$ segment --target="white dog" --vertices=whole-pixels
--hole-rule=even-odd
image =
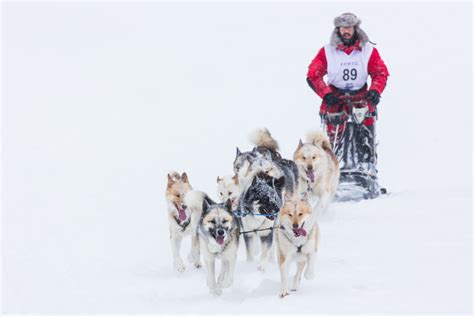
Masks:
[[[297,148],[294,154],[294,161],[298,167],[299,174],[298,189],[300,195],[307,193],[312,197],[317,197],[318,201],[315,206],[313,215],[317,217],[325,213],[331,200],[335,196],[339,180],[340,173],[338,160],[332,150],[328,139],[323,133],[319,132],[309,135],[306,144],[300,140]]]
[[[171,245],[172,251],[174,268],[179,272],[183,272],[185,267],[180,255],[181,242],[184,236],[191,235],[192,239],[192,244],[191,251],[188,256],[188,260],[197,268],[201,267],[199,256],[199,246],[197,236],[196,234],[197,224],[200,214],[188,208],[185,202],[185,196],[192,188],[190,184],[186,173],[180,175],[176,172],[172,172],[168,174],[168,180],[166,192],[166,198],[168,206],[168,213]]]

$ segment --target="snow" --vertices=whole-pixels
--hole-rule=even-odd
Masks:
[[[148,312],[387,313],[471,313],[472,304],[472,94],[472,3],[458,3],[343,3],[276,2],[264,3],[57,3],[39,4],[2,2],[2,311],[12,313],[120,313]],[[186,171],[194,188],[208,192],[214,199],[217,175],[231,174],[235,148],[251,149],[248,136],[254,128],[267,127],[280,144],[282,155],[288,159],[309,130],[318,129],[317,109],[319,100],[304,83],[308,63],[329,39],[333,16],[351,10],[363,19],[362,25],[388,65],[391,76],[381,102],[378,128],[380,178],[392,194],[373,201],[331,204],[328,216],[320,220],[321,238],[315,281],[301,280],[301,290],[282,300],[278,298],[279,272],[275,262],[263,274],[246,261],[242,242],[232,287],[217,298],[209,295],[203,270],[196,270],[188,264],[183,276],[173,272],[164,194],[166,175],[170,170]],[[182,257],[186,258],[190,240],[183,244]]]

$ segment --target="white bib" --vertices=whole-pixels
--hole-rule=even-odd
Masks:
[[[355,50],[349,55],[342,51],[331,45],[325,45],[325,52],[327,61],[328,83],[340,89],[353,91],[361,89],[367,82],[368,76],[368,62],[373,50],[373,45],[369,43],[366,43],[361,50]]]

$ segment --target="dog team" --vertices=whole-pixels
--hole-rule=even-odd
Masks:
[[[252,262],[259,248],[258,269],[264,271],[275,246],[281,281],[279,296],[283,298],[289,294],[289,289],[297,291],[303,272],[306,279],[312,279],[314,275],[314,263],[318,245],[319,230],[317,220],[327,209],[330,202],[335,195],[339,177],[339,164],[325,135],[320,132],[309,134],[306,142],[299,141],[292,160],[282,158],[277,141],[271,135],[267,129],[260,129],[253,134],[252,141],[255,146],[251,151],[241,152],[238,147],[233,165],[234,175],[217,177],[217,192],[220,202],[214,202],[206,193],[193,190],[186,173],[170,172],[168,176],[166,195],[170,228],[170,236],[174,268],[181,273],[186,268],[180,255],[181,242],[184,236],[190,235],[192,240],[188,261],[197,268],[201,267],[200,257],[202,257],[207,275],[207,284],[212,294],[221,295],[223,289],[232,285],[240,236],[244,238],[247,260]],[[289,279],[289,267],[292,262],[296,262],[297,270],[291,285]],[[216,259],[221,259],[221,269],[216,279]],[[311,201],[317,201],[312,208]]]

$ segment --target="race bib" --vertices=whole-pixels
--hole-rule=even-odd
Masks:
[[[360,50],[355,50],[349,55],[331,45],[325,46],[325,51],[328,68],[328,84],[333,85],[339,89],[350,90],[352,91],[361,89],[367,82],[368,76],[368,62],[373,51],[373,47],[370,43],[366,43],[360,52]]]

